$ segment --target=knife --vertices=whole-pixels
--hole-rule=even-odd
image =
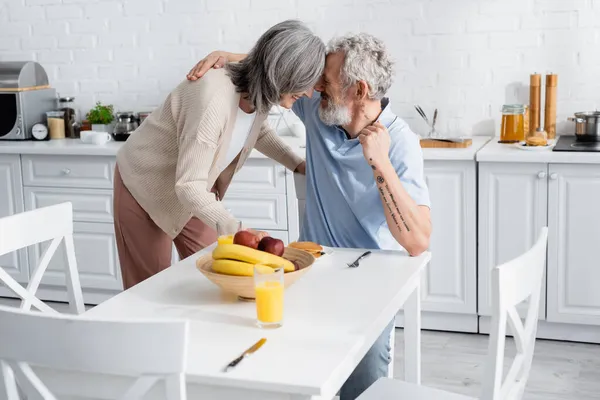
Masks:
[[[245,358],[252,354],[260,348],[266,342],[266,338],[262,338],[245,351],[238,357],[231,362],[225,367],[224,372],[226,372],[230,369],[235,367],[238,364]]]

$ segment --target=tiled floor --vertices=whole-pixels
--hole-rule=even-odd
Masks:
[[[524,400],[585,400],[600,399],[600,345],[542,340],[537,340],[532,369],[526,389]],[[487,358],[488,335],[483,335],[422,331],[422,384],[479,398],[481,383]],[[396,348],[394,371],[395,376],[400,379],[403,377],[403,330],[396,329]],[[515,351],[512,339],[507,338],[507,349],[505,357],[505,369],[509,366]]]

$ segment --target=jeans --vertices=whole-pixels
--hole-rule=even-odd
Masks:
[[[391,349],[389,340],[394,328],[394,321],[392,321],[384,330],[366,354],[341,388],[340,393],[340,400],[354,400],[377,380],[383,377],[387,377],[389,363],[393,361],[393,355],[390,354]]]

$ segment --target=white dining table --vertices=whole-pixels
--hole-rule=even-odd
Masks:
[[[195,267],[195,261],[211,247],[178,263],[86,312],[87,316],[101,318],[183,318],[191,320],[186,373],[188,397],[221,400],[244,399],[249,400],[330,399],[334,397],[354,369],[399,310],[404,309],[405,353],[405,380],[420,384],[420,277],[432,255],[427,252],[417,257],[410,257],[404,252],[376,251],[362,260],[358,269],[346,266],[364,252],[360,249],[333,249],[331,253],[320,257],[306,274],[285,291],[283,326],[277,329],[264,330],[257,327],[255,303],[241,301],[234,295],[227,294],[201,274]],[[227,372],[222,368],[262,337],[268,340],[258,351]]]

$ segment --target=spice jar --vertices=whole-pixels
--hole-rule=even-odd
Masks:
[[[525,140],[524,119],[525,107],[521,104],[507,104],[502,107],[502,117],[500,137],[500,143],[516,143]]]
[[[50,111],[46,112],[47,118],[47,122],[49,133],[50,139],[65,139],[65,122],[64,118],[65,112],[63,111]]]
[[[80,138],[81,125],[79,122],[79,114],[77,109],[74,103],[74,97],[59,97],[60,110],[64,112],[65,130],[65,136],[69,138]]]

